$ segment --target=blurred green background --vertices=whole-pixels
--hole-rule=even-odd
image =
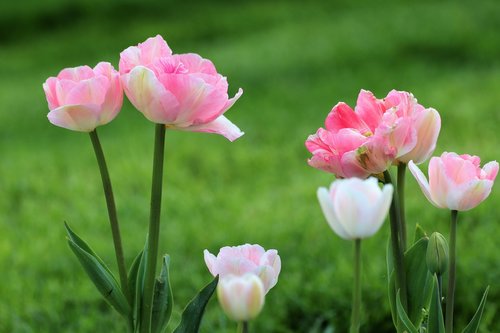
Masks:
[[[120,51],[159,33],[176,53],[194,52],[212,60],[230,82],[230,95],[242,86],[244,95],[226,115],[247,133],[233,144],[214,134],[167,132],[161,239],[160,250],[172,256],[171,276],[175,295],[174,324],[188,300],[211,278],[203,262],[203,248],[216,253],[220,247],[248,242],[279,250],[283,266],[278,285],[267,295],[265,311],[252,324],[252,332],[347,332],[350,307],[352,272],[352,244],[335,236],[325,222],[314,194],[318,186],[327,186],[334,177],[308,166],[304,140],[321,126],[330,108],[340,100],[353,105],[361,87],[383,98],[391,88],[411,91],[425,107],[435,107],[442,115],[442,129],[435,155],[448,151],[480,155],[484,162],[498,159],[500,71],[500,1],[400,1],[221,1],[201,2],[173,1],[25,0],[0,3],[0,332],[124,332],[121,320],[101,298],[66,245],[63,221],[67,221],[116,271],[110,232],[97,166],[88,135],[50,126],[42,83],[63,68],[109,61],[117,67]],[[147,229],[154,127],[126,101],[118,119],[99,130],[112,177],[128,265],[142,246]],[[499,184],[486,202],[473,210],[460,215],[456,327],[463,327],[471,317],[486,285],[492,285],[480,332],[500,332]],[[363,243],[363,332],[393,332],[387,301],[384,251],[388,232],[388,222],[378,234]],[[428,232],[439,230],[448,236],[448,212],[431,207],[408,174],[407,214],[411,230],[418,221]],[[235,328],[212,299],[205,317],[201,332],[233,332]]]

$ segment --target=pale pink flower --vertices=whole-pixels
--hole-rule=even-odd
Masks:
[[[358,178],[340,179],[335,180],[331,185],[329,190],[323,187],[318,189],[317,194],[319,202],[325,217],[332,230],[342,238],[350,240],[367,238],[371,236],[379,230],[385,219],[391,204],[393,192],[393,186],[389,184],[384,185],[382,189],[379,187],[377,179],[371,177],[364,180]]]
[[[440,157],[432,157],[429,164],[429,182],[419,168],[411,161],[409,163],[409,168],[422,190],[427,199],[435,206],[439,208],[447,208],[451,210],[464,211],[474,208],[487,198],[491,191],[495,179],[498,173],[499,165],[496,161],[488,162],[482,169],[480,166],[480,158],[475,156],[444,152]]]
[[[212,254],[207,250],[204,250],[204,256],[205,262],[210,272],[214,276],[218,275],[222,278],[228,275],[233,275],[240,276],[249,273],[255,274],[261,278],[266,294],[277,282],[281,267],[281,260],[276,250],[273,249],[266,251],[259,245],[254,245],[247,244],[233,247],[226,246],[220,249],[217,257]]]
[[[123,93],[120,81],[120,76],[110,63],[104,62],[100,62],[93,69],[88,66],[83,66],[63,69],[56,77],[51,77],[47,79],[43,86],[50,111],[48,115],[49,121],[54,125],[72,130],[86,132],[92,131],[98,126],[106,124],[113,120],[121,109],[123,98]]]
[[[261,311],[264,305],[265,297],[265,293],[264,286],[261,280],[257,275],[251,273],[247,273],[240,276],[230,274],[220,278],[217,287],[217,293],[220,305],[228,317],[236,321],[247,321],[255,318]]]
[[[392,163],[407,162],[409,158],[414,158],[421,162],[430,156],[434,149],[440,127],[440,121],[439,114],[434,109],[422,107],[410,93],[392,90],[383,100],[378,99],[369,91],[361,90],[354,110],[346,104],[341,102],[334,106],[325,121],[325,129],[320,128],[315,135],[310,135],[306,141],[306,147],[314,155],[308,162],[313,167],[333,173],[341,178],[354,177],[365,178],[372,174],[379,174],[386,170]]]
[[[241,87],[233,98],[228,97],[228,85],[226,77],[219,74],[211,61],[203,58],[196,54],[174,54],[160,35],[157,36],[135,46],[129,47],[121,53],[119,66],[125,93],[133,105],[149,120],[156,123],[165,124],[167,128],[179,130],[214,133],[222,135],[232,141],[244,134],[240,129],[226,118],[223,114],[233,105],[243,92]]]

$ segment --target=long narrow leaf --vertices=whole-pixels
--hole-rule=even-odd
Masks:
[[[445,329],[443,316],[440,297],[439,294],[439,287],[438,280],[435,274],[433,277],[433,286],[434,286],[430,305],[429,309],[429,313],[427,331],[429,333],[444,333]]]
[[[397,298],[397,310],[399,318],[405,329],[406,330],[410,333],[418,333],[417,329],[413,324],[405,311],[400,298],[400,290],[398,290],[396,300]]]
[[[174,333],[198,333],[200,325],[203,315],[205,308],[207,304],[214,292],[217,286],[218,282],[218,275],[214,280],[202,289],[190,302],[183,311],[182,315],[181,322],[178,327],[174,331]]]
[[[473,317],[469,323],[464,329],[461,333],[475,333],[478,331],[481,319],[486,301],[488,294],[489,290],[489,286],[488,286],[485,291],[482,298],[477,310],[476,311]]]
[[[163,258],[163,263],[161,272],[159,278],[157,278],[155,285],[155,290],[153,302],[152,315],[152,322],[151,333],[161,333],[165,331],[172,312],[173,302],[173,296],[170,283],[169,274],[169,269],[170,257],[166,254]]]
[[[136,289],[139,270],[144,250],[141,250],[134,260],[129,271],[128,276],[128,285],[130,286],[132,295],[132,301],[131,308],[132,306],[133,316],[134,328],[138,328],[138,313],[137,309],[140,305],[140,299],[137,299],[137,294]]]
[[[109,273],[109,269],[101,264],[101,262],[94,256],[83,249],[70,239],[68,239],[68,244],[80,262],[89,277],[102,295],[119,313],[128,318],[130,311],[130,307],[126,298],[123,294],[115,278]]]

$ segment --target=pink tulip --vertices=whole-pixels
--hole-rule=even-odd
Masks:
[[[220,279],[217,286],[217,293],[219,301],[223,310],[230,318],[236,321],[247,321],[256,317],[261,311],[263,307],[265,299],[265,293],[263,284],[261,280],[257,275],[251,273],[247,273],[241,276],[231,275],[227,275],[221,278]]]
[[[389,184],[384,185],[382,189],[379,187],[377,178],[370,177],[370,178],[363,180],[356,178],[342,179],[338,179],[332,183],[329,190],[323,187],[318,189],[317,194],[319,202],[326,219],[332,230],[342,238],[350,240],[367,238],[371,236],[379,230],[385,219],[391,204],[393,192],[393,186]]]
[[[491,191],[495,179],[498,173],[499,165],[496,161],[488,162],[481,170],[480,165],[480,157],[468,155],[459,155],[455,153],[449,153],[445,152],[439,157],[432,157],[429,164],[429,182],[419,168],[411,161],[409,163],[409,168],[428,200],[435,206],[439,208],[447,208],[451,210],[464,211],[474,208],[487,198]]]
[[[98,126],[106,124],[113,120],[121,109],[123,98],[123,93],[118,72],[113,67],[110,63],[104,62],[100,62],[93,69],[87,66],[83,66],[63,69],[56,77],[51,77],[47,79],[43,86],[50,111],[48,115],[49,121],[54,125],[72,130],[86,132],[91,132]]]
[[[254,245],[246,244],[241,246],[229,247],[222,247],[216,257],[207,250],[204,250],[204,256],[205,262],[210,272],[214,276],[218,275],[222,278],[228,275],[233,275],[240,276],[249,273],[255,274],[259,276],[263,283],[266,294],[277,282],[281,267],[281,261],[277,251],[273,249],[266,251],[259,245]]]
[[[125,93],[133,105],[149,120],[156,123],[165,124],[167,128],[179,130],[214,133],[222,135],[232,142],[244,133],[223,115],[236,101],[243,92],[241,88],[233,98],[228,98],[228,85],[226,77],[219,74],[211,61],[203,58],[196,54],[185,54],[173,55],[171,50],[161,36],[157,36],[135,46],[129,47],[121,53],[119,66]]]
[[[383,101],[378,99],[369,91],[361,90],[354,110],[343,102],[338,103],[328,115],[325,121],[325,129],[321,128],[306,140],[306,146],[313,156],[308,162],[313,167],[333,173],[342,178],[353,177],[365,178],[372,174],[378,174],[384,172],[392,163],[407,162],[410,157],[422,163],[433,152],[440,127],[440,121],[439,114],[433,109],[424,109],[410,93],[392,90]]]

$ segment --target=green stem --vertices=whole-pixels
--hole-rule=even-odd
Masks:
[[[127,272],[124,257],[119,225],[112,187],[110,178],[102,147],[96,130],[94,130],[89,133],[99,167],[107,206],[108,213],[112,234],[116,258],[120,279],[122,291],[127,298],[131,305],[131,294],[129,291],[128,285]]]
[[[405,185],[406,163],[399,163],[398,168],[397,177],[398,195],[400,211],[400,227],[401,246],[404,252],[407,248],[407,236],[405,210]]]
[[[406,311],[408,307],[407,297],[406,276],[404,266],[404,253],[401,245],[400,234],[401,236],[400,227],[400,213],[399,202],[397,192],[397,188],[392,181],[389,171],[384,171],[384,175],[385,183],[391,183],[394,187],[394,192],[389,214],[390,216],[391,238],[391,242],[393,254],[395,273],[395,286],[396,290],[392,291],[395,293],[400,289],[401,303]]]
[[[442,276],[441,274],[437,274],[438,288],[438,293],[440,305],[442,302]]]
[[[154,287],[158,250],[160,223],[162,186],[164,153],[165,133],[165,125],[156,123],[152,182],[149,229],[148,238],[148,250],[147,254],[145,276],[143,296],[143,305],[141,311],[141,333],[150,333],[151,327],[152,306],[154,293]]]
[[[361,271],[361,239],[355,239],[354,264],[354,280],[352,302],[352,307],[351,324],[350,333],[358,333],[360,326],[360,319],[361,297],[361,285],[360,281]]]
[[[448,278],[448,285],[446,305],[446,333],[453,333],[453,321],[454,301],[454,297],[456,282],[456,241],[457,223],[458,211],[452,209],[451,214],[450,241],[450,266]]]
[[[243,321],[238,323],[237,332],[238,333],[248,333],[249,331],[249,326],[248,321]]]

